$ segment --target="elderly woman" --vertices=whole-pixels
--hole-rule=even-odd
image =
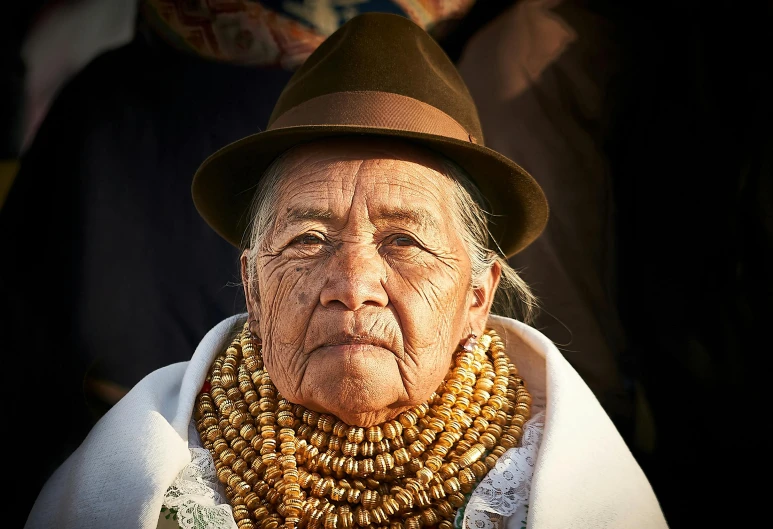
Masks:
[[[101,419],[84,442],[47,482],[27,520],[27,527],[338,528],[356,527],[666,527],[650,485],[589,389],[543,334],[506,314],[528,321],[535,300],[505,260],[535,240],[547,221],[547,206],[538,184],[516,164],[484,146],[474,105],[454,66],[424,30],[398,15],[372,14],[355,17],[321,45],[291,80],[275,107],[269,129],[222,149],[204,162],[193,182],[193,197],[202,216],[225,239],[244,248],[241,265],[248,310],[212,328],[189,361],[152,372]]]

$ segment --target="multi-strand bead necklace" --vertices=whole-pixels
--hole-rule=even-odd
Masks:
[[[287,401],[277,391],[263,365],[260,343],[245,324],[243,331],[214,362],[196,404],[195,422],[202,441],[214,458],[218,479],[223,483],[239,529],[315,528],[338,529],[372,526],[413,529],[424,526],[451,529],[457,509],[466,503],[466,496],[507,450],[519,444],[532,400],[521,377],[506,355],[501,338],[492,330],[456,351],[451,371],[428,402],[401,413],[396,419],[371,427],[350,426],[331,415],[318,413]]]

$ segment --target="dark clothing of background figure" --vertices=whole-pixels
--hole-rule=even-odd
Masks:
[[[238,274],[239,251],[215,234],[194,209],[190,194],[191,177],[206,155],[265,126],[275,101],[291,73],[283,70],[261,70],[203,61],[154,44],[140,34],[130,45],[104,54],[88,65],[58,96],[27,154],[0,216],[0,238],[5,246],[2,267],[5,348],[25,375],[42,376],[43,385],[33,394],[18,397],[44,421],[45,429],[31,433],[28,445],[36,457],[30,458],[13,489],[26,496],[18,502],[25,515],[47,476],[81,441],[93,423],[111,403],[95,399],[94,394],[111,395],[111,382],[128,388],[155,368],[188,359],[199,340],[218,320],[244,309]],[[107,387],[85,388],[86,378],[107,382]],[[11,384],[15,391],[29,391],[28,386]]]
[[[608,408],[651,481],[671,527],[758,526],[767,514],[762,512],[771,465],[771,427],[765,363],[771,347],[765,331],[773,317],[773,65],[767,36],[773,20],[770,3],[731,11],[693,2],[679,6],[533,0],[521,1],[471,38],[460,67],[478,104],[487,145],[522,163],[544,188],[553,212],[544,235],[512,261],[546,306],[537,326],[553,339]],[[620,374],[604,370],[618,361]]]
[[[551,215],[544,233],[530,246],[509,260],[539,297],[542,309],[535,326],[551,338],[593,391],[619,428],[630,429],[633,418],[633,393],[630,382],[620,370],[620,354],[625,348],[625,338],[616,306],[615,208],[609,162],[602,146],[613,112],[619,109],[621,95],[616,85],[624,57],[613,41],[618,27],[599,15],[572,4],[555,7],[555,0],[534,0],[517,3],[471,38],[458,64],[478,107],[486,145],[518,162],[535,177],[546,194]]]

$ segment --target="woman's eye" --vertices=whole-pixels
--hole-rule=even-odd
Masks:
[[[390,243],[399,246],[416,246],[417,242],[412,237],[405,235],[399,235],[392,237]]]
[[[307,233],[295,238],[292,242],[295,244],[304,245],[318,245],[324,242],[322,238],[314,234],[310,233]]]

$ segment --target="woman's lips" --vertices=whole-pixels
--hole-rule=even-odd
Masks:
[[[386,348],[372,344],[354,343],[356,344],[342,344],[326,345],[318,348],[319,351],[323,351],[329,354],[360,354],[378,351],[382,352],[387,351]]]
[[[375,349],[385,349],[391,353],[392,349],[386,341],[377,337],[357,335],[341,334],[336,336],[327,338],[317,349],[325,349],[331,352],[336,351],[352,353],[372,351]]]

